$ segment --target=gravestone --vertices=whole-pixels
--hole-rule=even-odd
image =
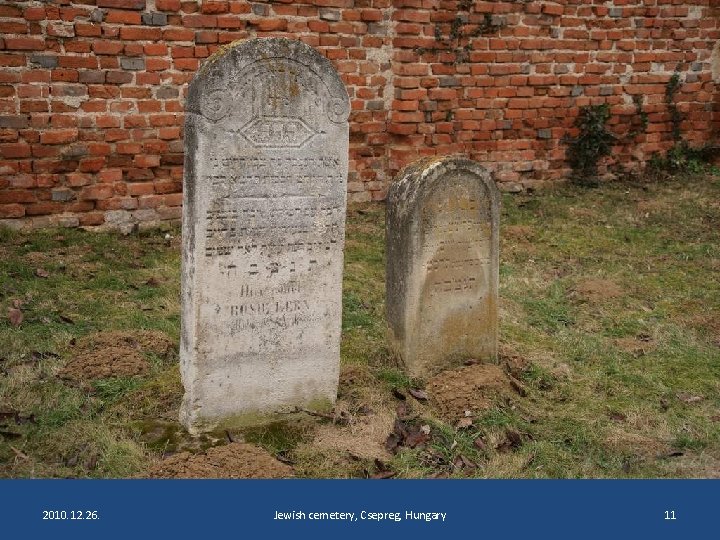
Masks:
[[[349,134],[348,128],[349,100],[345,87],[331,63],[305,43],[279,38],[265,38],[233,43],[206,60],[190,84],[186,105],[183,222],[181,368],[185,391],[180,420],[193,432],[252,423],[271,413],[296,407],[323,407],[335,401],[338,384],[342,278]]]
[[[391,347],[411,377],[426,377],[470,359],[496,362],[498,335],[498,259],[499,194],[490,174],[477,163],[461,157],[426,158],[409,166],[400,173],[398,181],[391,185],[387,201],[386,228],[387,261],[386,266],[386,310]]]

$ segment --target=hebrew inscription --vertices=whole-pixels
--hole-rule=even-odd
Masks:
[[[190,86],[187,106],[185,179],[181,367],[186,392],[181,413],[181,420],[193,431],[240,423],[248,418],[293,407],[333,402],[337,391],[341,313],[341,294],[348,154],[348,96],[333,66],[309,46],[292,40],[271,38],[250,40],[236,44],[203,65]]]
[[[498,193],[490,175],[476,163],[463,158],[449,157],[421,161],[405,169],[389,191],[386,229],[387,239],[387,315],[391,345],[412,376],[428,376],[470,358],[494,361],[497,353],[498,217]]]

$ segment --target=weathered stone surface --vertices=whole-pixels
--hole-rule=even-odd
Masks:
[[[386,305],[390,345],[412,377],[426,377],[470,358],[495,362],[497,355],[498,323],[498,254],[499,194],[491,175],[478,164],[462,157],[427,158],[411,165],[400,173],[399,180],[391,185],[388,195],[386,229],[387,253],[386,280]]]
[[[203,65],[190,84],[186,108],[183,237],[181,370],[185,391],[180,420],[193,431],[248,422],[257,416],[296,406],[319,406],[336,400],[341,320],[341,296],[348,154],[348,129],[349,99],[343,83],[329,61],[304,43],[278,38],[266,38],[235,43],[213,56]]]

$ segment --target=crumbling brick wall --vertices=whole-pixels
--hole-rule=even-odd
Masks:
[[[567,138],[575,136],[574,122],[582,106],[608,103],[612,113],[608,127],[617,137],[617,144],[603,168],[620,171],[639,167],[653,155],[677,144],[666,100],[667,83],[676,71],[681,83],[673,99],[681,116],[680,137],[694,148],[712,142],[719,118],[713,70],[718,71],[719,18],[713,0],[561,0],[557,1],[325,0],[250,2],[243,0],[52,0],[15,2],[0,2],[0,221],[22,226],[101,226],[177,219],[180,215],[183,151],[183,100],[187,84],[202,61],[224,43],[255,36],[283,36],[299,39],[318,49],[334,63],[346,84],[352,102],[349,189],[350,201],[382,200],[393,175],[407,163],[423,155],[464,153],[494,170],[501,189],[515,191],[532,188],[568,177]]]

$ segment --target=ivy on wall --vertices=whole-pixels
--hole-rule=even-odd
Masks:
[[[581,185],[592,186],[597,184],[598,164],[601,158],[610,154],[611,149],[616,137],[605,128],[610,115],[609,104],[601,104],[582,107],[575,123],[580,132],[576,138],[569,140],[569,145],[567,153],[569,162],[574,172],[572,179],[576,183]]]
[[[504,18],[485,13],[482,21],[478,23],[470,23],[470,16],[471,9],[474,3],[472,0],[459,0],[458,5],[458,12],[449,25],[437,23],[434,28],[434,36],[437,46],[428,48],[418,48],[417,52],[421,55],[427,52],[435,53],[442,51],[453,53],[454,58],[453,63],[460,64],[468,61],[473,39],[482,35],[494,34],[506,26]]]

